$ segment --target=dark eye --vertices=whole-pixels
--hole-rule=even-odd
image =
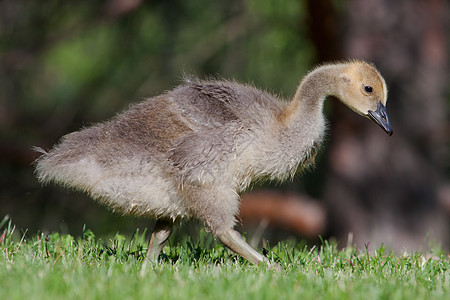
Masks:
[[[372,93],[373,92],[373,88],[370,86],[365,86],[364,89],[367,93]]]

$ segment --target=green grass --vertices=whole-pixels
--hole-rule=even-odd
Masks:
[[[434,299],[448,299],[450,294],[450,267],[448,255],[439,249],[426,255],[419,253],[398,256],[381,248],[377,250],[358,252],[351,248],[338,250],[333,243],[323,242],[322,246],[311,248],[290,243],[281,243],[268,250],[267,256],[283,265],[283,271],[272,270],[266,266],[253,266],[230,252],[207,235],[202,235],[197,243],[187,238],[164,248],[160,264],[142,270],[142,259],[146,249],[145,234],[138,232],[130,238],[118,235],[110,239],[102,240],[97,238],[88,230],[79,239],[69,235],[54,234],[47,236],[42,234],[26,239],[17,235],[11,226],[6,225],[7,229],[0,231],[0,299],[215,299]]]

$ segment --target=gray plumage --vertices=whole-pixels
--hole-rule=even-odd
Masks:
[[[327,95],[335,95],[354,110],[366,116],[380,100],[385,106],[386,100],[386,87],[383,79],[372,66],[363,62],[354,61],[320,67],[309,74],[301,83],[294,98],[290,103],[250,86],[226,81],[189,81],[166,93],[136,104],[108,121],[68,134],[50,151],[37,160],[36,169],[40,182],[54,181],[63,185],[83,191],[107,206],[120,213],[152,217],[159,220],[149,246],[148,259],[155,260],[170,233],[173,221],[186,217],[199,219],[231,249],[255,263],[261,262],[265,258],[249,247],[233,229],[239,204],[239,193],[246,189],[252,181],[262,177],[281,181],[295,173],[299,166],[305,166],[314,159],[314,155],[324,136],[325,122],[322,112],[322,102]],[[346,102],[345,89],[356,89],[348,83],[360,80],[354,71],[362,67],[373,73],[368,83],[377,88],[377,98],[368,102],[350,94],[350,100]]]

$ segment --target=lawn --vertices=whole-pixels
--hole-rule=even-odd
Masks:
[[[26,238],[15,231],[11,224],[5,224],[0,232],[0,299],[215,299],[431,299],[450,299],[450,266],[448,254],[438,249],[426,254],[416,253],[397,255],[382,248],[360,251],[350,248],[339,250],[334,243],[324,242],[319,247],[309,247],[291,242],[280,243],[265,251],[270,258],[279,262],[284,270],[274,270],[265,266],[254,266],[233,254],[206,234],[201,234],[199,242],[186,238],[177,243],[171,242],[163,249],[160,264],[142,269],[142,260],[147,246],[145,233],[136,232],[132,237],[118,234],[111,238],[99,239],[88,229],[79,237],[55,234],[48,235],[40,234]]]

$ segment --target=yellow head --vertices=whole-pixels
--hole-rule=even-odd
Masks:
[[[344,64],[339,77],[338,90],[336,96],[349,107],[356,112],[371,119],[376,123],[387,133],[392,135],[393,131],[386,112],[387,92],[386,84],[383,78],[373,65],[367,63],[362,61],[353,61]]]

